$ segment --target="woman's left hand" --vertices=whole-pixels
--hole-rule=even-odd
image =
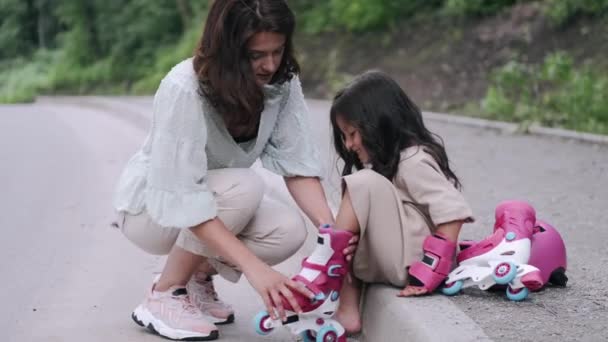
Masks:
[[[354,235],[349,241],[349,245],[343,250],[343,253],[346,257],[347,262],[351,262],[353,258],[357,245],[358,245],[359,237],[358,235]]]
[[[423,287],[417,286],[408,285],[396,295],[399,297],[404,297],[419,296],[424,295],[428,293],[427,289]]]

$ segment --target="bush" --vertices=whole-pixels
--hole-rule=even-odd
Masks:
[[[574,65],[573,59],[564,53],[558,52],[548,55],[545,59],[543,64],[538,66],[531,66],[516,62],[510,62],[495,72],[490,86],[482,103],[482,107],[486,116],[502,120],[521,122],[525,124],[536,122],[546,126],[555,127],[561,127],[607,134],[608,130],[608,99],[603,95],[608,93],[608,75],[599,74],[586,65],[578,69]]]
[[[298,16],[298,21],[306,33],[315,33],[342,30],[353,32],[359,32],[386,28],[392,26],[399,19],[410,17],[421,11],[440,6],[443,0],[378,0],[374,1],[364,0],[329,0],[321,2],[306,0],[296,0],[291,3]]]
[[[449,15],[464,17],[477,16],[484,16],[494,14],[506,7],[512,6],[519,0],[447,0],[444,6],[444,10]]]
[[[0,63],[0,103],[33,102],[38,92],[51,88],[48,73],[48,65],[54,63],[58,54],[44,50],[39,50],[29,62],[24,59],[14,59]]]
[[[591,16],[605,15],[608,11],[608,0],[546,0],[547,4],[547,13],[556,23],[563,24],[578,15],[593,15]]]

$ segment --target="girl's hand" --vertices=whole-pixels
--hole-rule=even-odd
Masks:
[[[351,262],[353,258],[357,245],[358,245],[359,237],[358,235],[354,235],[350,240],[348,245],[343,251],[343,253],[346,257],[347,262]]]
[[[308,298],[312,299],[315,295],[303,285],[288,278],[265,264],[262,263],[245,274],[247,279],[261,297],[266,307],[267,311],[273,320],[277,319],[277,313],[283,322],[287,319],[282,299],[285,298],[293,310],[297,313],[303,312],[294,295],[293,290]]]
[[[419,296],[427,294],[429,292],[424,287],[408,285],[396,295],[399,297],[404,297]]]

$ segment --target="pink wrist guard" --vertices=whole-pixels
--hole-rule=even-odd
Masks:
[[[453,259],[456,249],[456,244],[448,239],[440,233],[436,233],[427,237],[423,244],[423,259],[412,264],[409,269],[409,285],[418,286],[422,286],[430,292],[434,291],[445,279],[451,270]]]

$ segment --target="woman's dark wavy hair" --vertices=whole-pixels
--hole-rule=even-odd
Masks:
[[[349,152],[344,143],[344,138],[335,119],[339,116],[359,130],[362,139],[362,143],[368,152],[372,169],[392,181],[397,172],[401,151],[411,146],[419,145],[434,158],[443,172],[456,188],[461,189],[461,183],[450,167],[448,158],[441,137],[431,132],[425,127],[420,110],[410,99],[396,82],[385,73],[378,71],[368,71],[355,79],[345,88],[337,93],[334,98],[330,113],[333,130],[335,148],[340,158],[344,160],[345,164],[342,175],[347,175],[353,173],[353,167],[359,170],[364,167],[354,152]]]
[[[295,27],[295,16],[284,0],[215,0],[210,8],[203,34],[195,51],[193,65],[199,81],[200,91],[218,111],[223,117],[227,127],[246,126],[248,132],[256,127],[264,107],[264,95],[262,89],[256,84],[254,72],[251,67],[247,43],[254,34],[261,32],[273,32],[285,35],[286,39],[283,58],[280,65],[271,82],[273,84],[280,84],[289,80],[300,71],[299,65],[294,56],[292,37]]]

